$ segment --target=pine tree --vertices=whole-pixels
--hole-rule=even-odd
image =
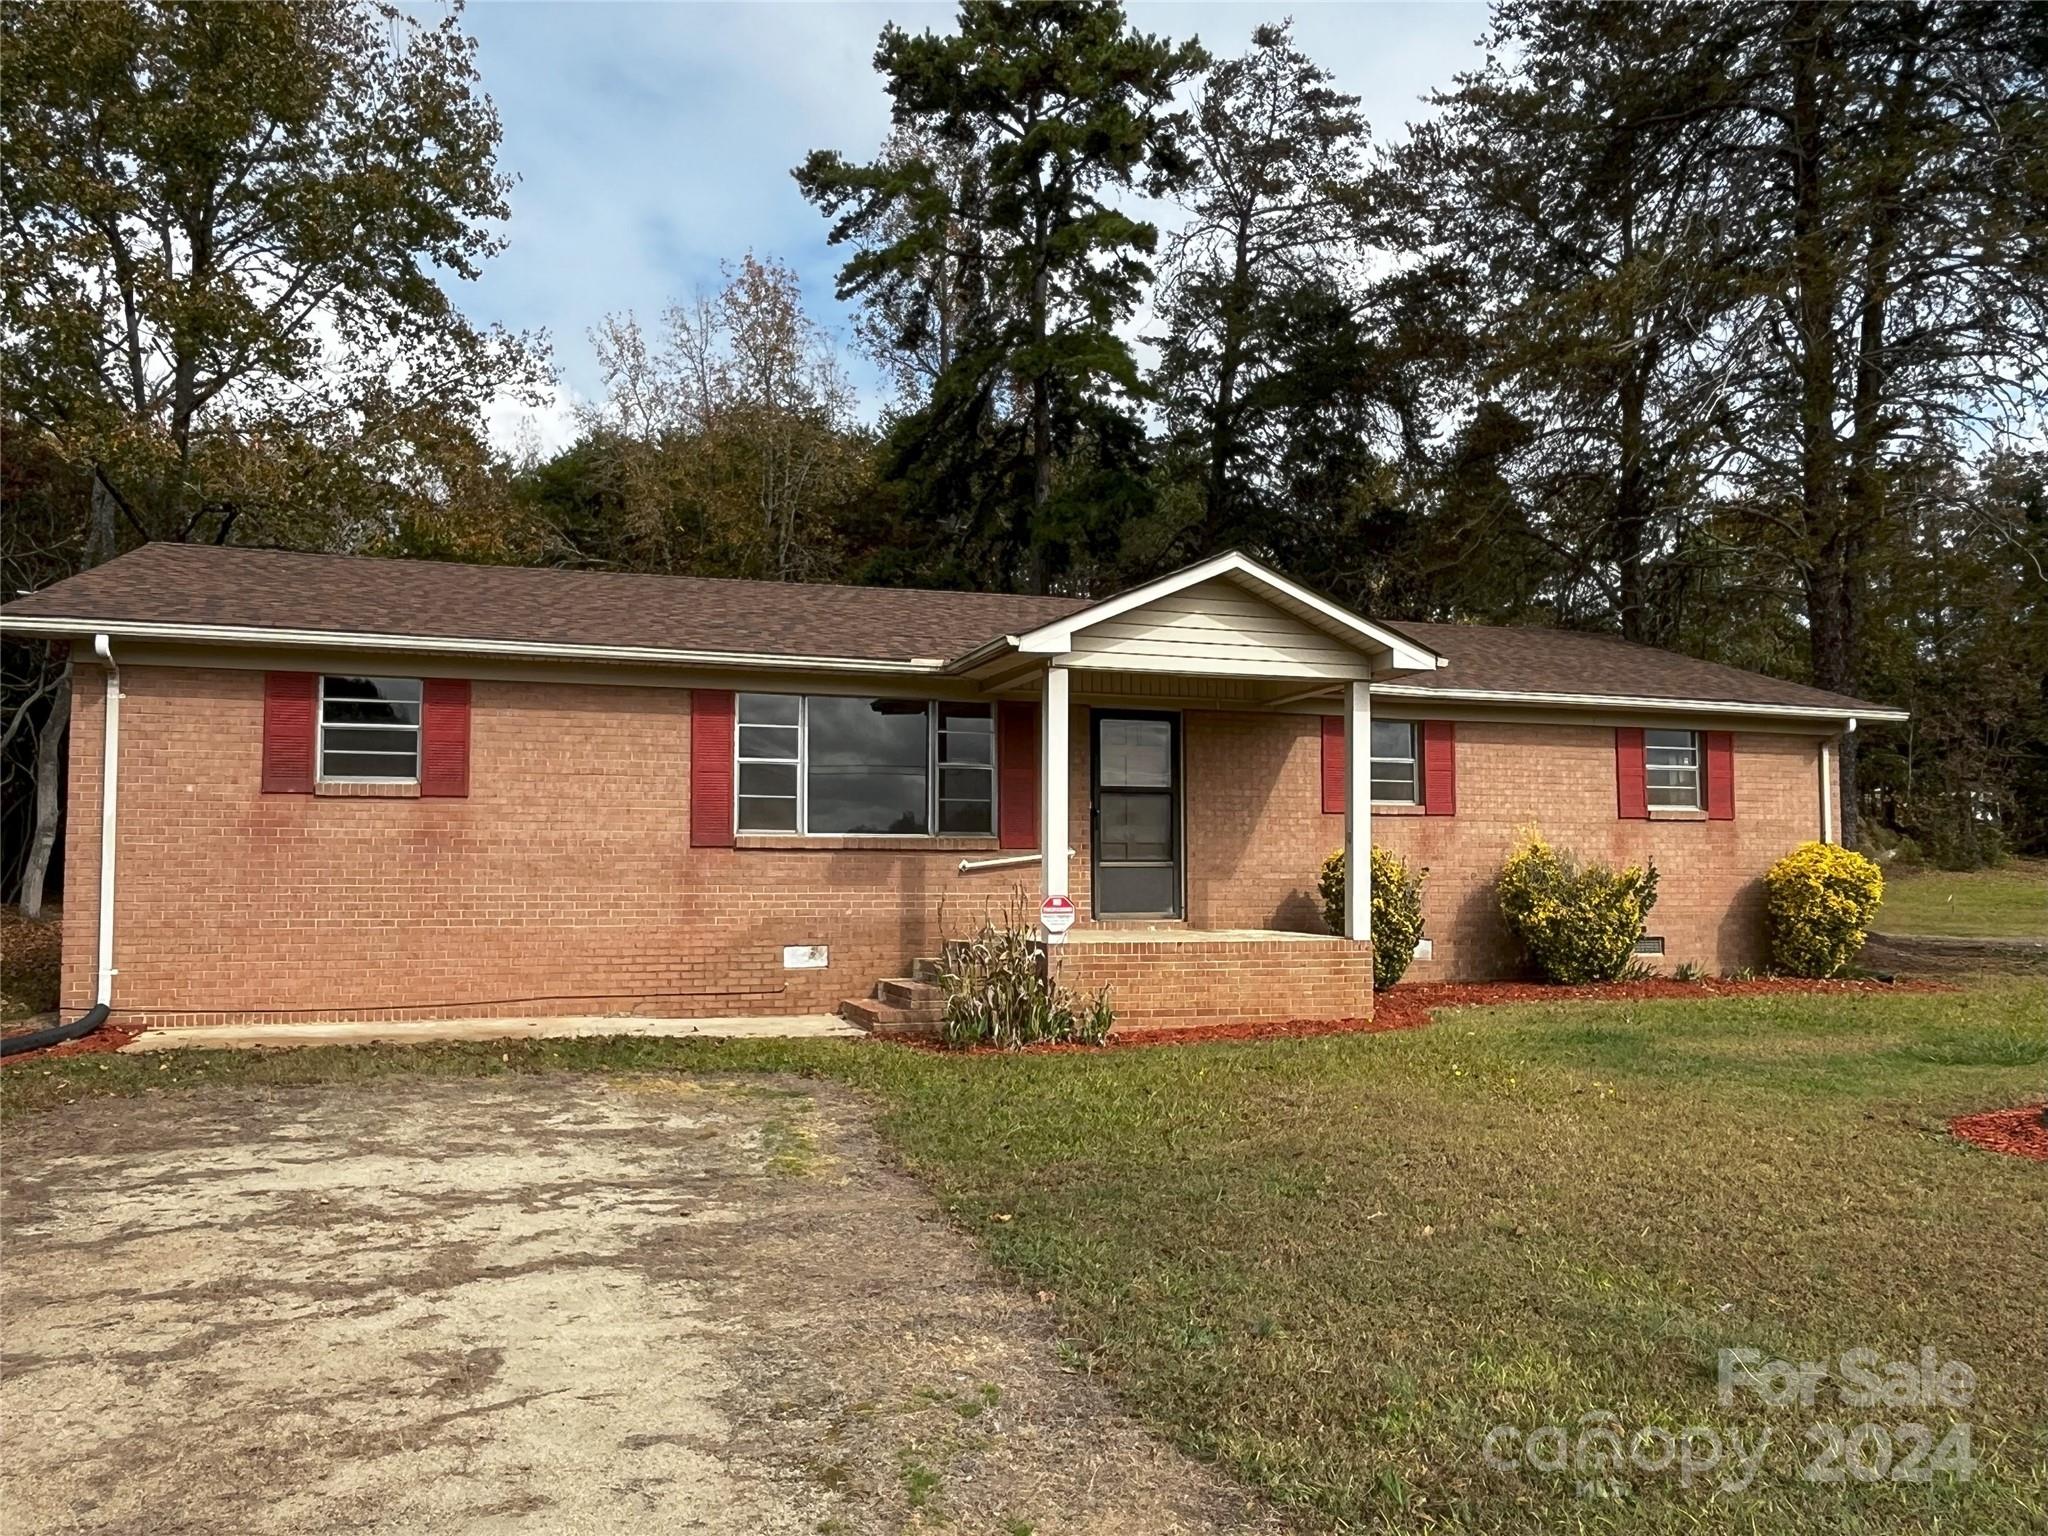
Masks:
[[[1279,465],[1261,447],[1269,426],[1258,414],[1279,404],[1266,389],[1293,343],[1289,312],[1304,307],[1326,318],[1345,286],[1340,270],[1355,246],[1362,204],[1367,126],[1357,111],[1358,98],[1335,91],[1329,74],[1294,45],[1289,24],[1259,26],[1247,54],[1215,65],[1204,84],[1190,137],[1201,167],[1183,200],[1190,218],[1171,243],[1157,304],[1167,327],[1155,376],[1170,451],[1196,467],[1203,511],[1189,555],[1256,540],[1271,505]]]
[[[834,220],[831,239],[859,246],[840,274],[841,296],[876,304],[894,301],[916,274],[959,263],[962,292],[972,296],[926,406],[896,424],[890,468],[946,553],[947,574],[1040,591],[1106,542],[1105,475],[1111,508],[1123,508],[1143,482],[1138,367],[1117,328],[1132,314],[1151,278],[1158,231],[1115,206],[1119,194],[1168,195],[1192,174],[1173,92],[1206,61],[1201,48],[1132,32],[1119,5],[1092,0],[977,0],[961,5],[956,33],[914,35],[886,26],[874,62],[887,81],[897,132],[941,147],[959,163],[953,185],[974,188],[971,249],[958,198],[930,156],[890,156],[855,166],[834,151],[815,151],[795,174],[804,193]],[[1068,462],[1089,467],[1063,489],[1060,469]]]

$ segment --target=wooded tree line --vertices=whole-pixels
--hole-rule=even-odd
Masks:
[[[1874,837],[1909,836],[1947,862],[2048,842],[2048,439],[2048,30],[2024,4],[1496,3],[1481,65],[1432,94],[1422,126],[1373,125],[1281,23],[1207,46],[1145,35],[1112,3],[965,4],[951,33],[884,29],[874,59],[894,120],[878,151],[822,147],[794,171],[845,256],[838,283],[858,319],[846,344],[806,311],[795,273],[771,257],[737,253],[722,290],[598,328],[604,383],[564,453],[510,460],[487,446],[483,407],[546,376],[537,344],[463,321],[443,285],[490,256],[504,211],[496,122],[459,25],[355,4],[188,9],[132,4],[6,12],[5,586],[35,586],[149,536],[716,575],[1101,593],[1234,545],[1375,616],[1565,625],[1619,634],[1908,706],[1910,726],[1859,731],[1842,771]],[[19,878],[17,812],[63,669],[7,646],[8,878]],[[848,379],[851,346],[881,368],[893,397],[871,420]]]

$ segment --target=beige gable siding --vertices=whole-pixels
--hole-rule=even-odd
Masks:
[[[1119,616],[1093,625],[1074,636],[1073,655],[1077,666],[1116,669],[1174,671],[1186,665],[1217,676],[1344,679],[1368,676],[1370,660],[1354,648],[1226,579],[1218,578],[1163,597]]]

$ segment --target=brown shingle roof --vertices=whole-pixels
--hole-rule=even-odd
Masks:
[[[1714,702],[1817,709],[1880,710],[1880,706],[1735,667],[1710,662],[1608,636],[1555,629],[1398,621],[1385,624],[1444,657],[1450,664],[1432,673],[1403,673],[1389,681],[1438,690],[1474,689],[1507,693],[1581,694],[1628,698]]]
[[[1043,624],[1087,605],[1077,599],[676,577],[524,567],[483,566],[173,544],[152,544],[5,607],[6,617],[52,617],[462,639],[890,661],[951,658],[998,635]]]
[[[3,608],[4,617],[225,627],[883,662],[954,659],[995,638],[1050,623],[1090,605],[1073,598],[745,581],[394,560],[154,543]],[[1854,712],[1876,708],[1859,700],[1605,636],[1550,629],[1403,622],[1386,624],[1448,659],[1443,669],[1401,675],[1396,681],[1429,689],[1713,702]]]

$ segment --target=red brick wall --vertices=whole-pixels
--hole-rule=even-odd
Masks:
[[[1336,939],[1281,941],[1147,941],[1136,935],[1126,942],[1067,942],[1059,958],[1059,980],[1086,996],[1108,984],[1119,1027],[1174,1026],[1312,1018],[1366,1018],[1372,1015],[1372,945]]]
[[[1519,830],[1530,826],[1585,858],[1620,863],[1655,858],[1661,891],[1647,931],[1666,938],[1665,966],[1691,960],[1715,972],[1764,964],[1761,875],[1778,857],[1819,832],[1818,736],[1736,732],[1734,820],[1623,821],[1617,818],[1612,727],[1459,721],[1456,728],[1458,814],[1426,818],[1417,810],[1378,810],[1373,817],[1373,839],[1429,871],[1423,910],[1435,957],[1410,969],[1414,979],[1469,979],[1516,974],[1522,960],[1498,916],[1491,886]],[[1206,713],[1189,715],[1186,770],[1190,789],[1190,916],[1196,925],[1322,929],[1316,875],[1322,860],[1343,844],[1343,817],[1320,814],[1316,719]],[[1228,815],[1208,817],[1206,805],[1229,806]]]
[[[1735,735],[1734,820],[1620,820],[1616,814],[1613,730],[1605,727],[1459,722],[1457,817],[1375,816],[1374,835],[1380,843],[1431,872],[1425,893],[1426,932],[1436,936],[1436,959],[1409,972],[1418,980],[1511,974],[1521,959],[1499,919],[1491,885],[1519,829],[1532,826],[1584,858],[1619,864],[1654,858],[1660,873],[1659,897],[1647,930],[1666,939],[1665,968],[1690,960],[1714,972],[1765,964],[1761,876],[1782,854],[1819,834],[1818,736],[1738,731]]]
[[[687,845],[688,692],[676,689],[479,681],[474,688],[471,796],[463,801],[260,794],[261,672],[124,667],[116,1009],[171,1021],[603,1012],[698,1016],[827,1010],[960,931],[1037,877],[1030,867],[961,877],[962,848],[706,849]],[[1759,875],[1773,858],[1811,834],[1818,815],[1814,737],[1738,734],[1735,821],[1650,824],[1615,820],[1611,731],[1601,727],[1460,723],[1457,818],[1375,816],[1375,837],[1431,868],[1425,908],[1439,958],[1416,977],[1497,975],[1515,964],[1493,912],[1489,886],[1516,827],[1532,822],[1589,857],[1657,857],[1664,880],[1652,931],[1666,935],[1668,958],[1725,968],[1761,960]],[[1316,717],[1193,711],[1185,715],[1189,924],[1203,928],[1319,929],[1316,869],[1342,838],[1341,818],[1320,814]],[[66,1009],[89,1006],[93,989],[102,690],[99,670],[81,665],[72,726],[63,987]],[[1088,711],[1073,719],[1072,882],[1077,905],[1088,912]],[[829,969],[785,971],[784,945],[829,943]],[[1268,1014],[1307,1016],[1336,1006],[1297,977],[1291,1000]],[[1268,976],[1250,990],[1210,989],[1220,1008],[1244,1009],[1274,983]]]
[[[833,851],[690,848],[687,829],[688,691],[481,681],[474,685],[470,798],[434,800],[260,794],[261,672],[124,667],[116,1004],[123,1015],[156,1014],[169,1021],[606,1012],[699,1016],[826,1011],[935,948],[941,903],[966,918],[959,849]],[[67,857],[64,1005],[74,1009],[91,1001],[99,759],[98,674],[83,668],[72,746],[73,815]],[[784,971],[784,945],[829,943],[829,969]]]

